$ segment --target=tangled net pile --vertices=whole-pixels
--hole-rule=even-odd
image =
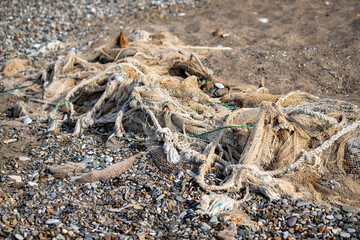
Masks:
[[[203,189],[210,192],[259,192],[272,199],[277,199],[283,196],[311,201],[320,204],[335,204],[360,206],[360,155],[360,118],[358,106],[338,100],[322,99],[297,90],[286,95],[274,95],[268,92],[263,83],[258,87],[243,84],[229,85],[223,80],[213,75],[212,71],[201,64],[200,56],[224,49],[186,46],[175,37],[167,33],[153,34],[142,31],[135,31],[133,42],[128,43],[121,33],[113,42],[92,49],[86,54],[71,52],[48,67],[41,77],[43,85],[42,101],[55,101],[63,98],[67,103],[62,105],[56,119],[67,118],[70,123],[75,123],[74,135],[79,136],[94,125],[114,124],[114,131],[108,141],[114,142],[126,131],[145,132],[148,137],[147,145],[155,161],[173,166],[198,166],[196,180]],[[226,198],[213,193],[214,199],[202,199],[207,212],[213,211],[220,198],[227,202]],[[20,105],[25,115],[39,114],[39,104],[35,102]],[[220,182],[210,182],[206,179],[210,173],[216,175]],[[58,128],[62,121],[53,120],[52,129]],[[322,186],[321,181],[331,181],[332,184]],[[245,194],[243,200],[244,202],[250,194]]]

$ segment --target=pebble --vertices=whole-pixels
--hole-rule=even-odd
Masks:
[[[19,240],[23,240],[25,238],[23,236],[19,234],[15,234],[15,238]]]
[[[214,83],[215,87],[219,89],[222,89],[226,87],[221,83]]]
[[[326,230],[327,226],[326,225],[322,225],[318,228],[319,232],[324,232]]]
[[[6,144],[17,142],[17,139],[8,139],[6,140],[2,141]]]
[[[95,160],[92,158],[86,158],[82,161],[80,162],[86,164],[88,163],[91,163]]]
[[[57,219],[50,219],[46,221],[45,224],[51,225],[52,224],[58,224],[61,222]]]
[[[344,217],[340,214],[336,214],[335,217],[337,220],[342,220],[343,218]]]
[[[28,182],[28,185],[32,187],[34,186],[38,186],[38,183],[32,182]]]
[[[299,207],[306,206],[310,204],[310,202],[305,201],[301,201],[297,203],[296,206]]]
[[[215,36],[219,36],[223,34],[223,30],[219,28],[218,28],[212,33],[214,37]],[[216,87],[216,82],[215,85]]]
[[[350,238],[351,236],[349,233],[345,232],[340,232],[340,236],[344,238]]]
[[[144,232],[140,232],[136,234],[139,240],[145,240],[146,238],[146,234]]]
[[[31,158],[24,156],[20,156],[19,155],[18,160],[23,161],[30,161],[31,159]]]
[[[175,199],[176,200],[181,202],[183,199],[181,196],[176,196]]]
[[[9,175],[8,177],[13,180],[17,183],[21,183],[22,182],[22,178],[20,176],[16,175]]]
[[[27,125],[31,123],[32,123],[32,119],[28,118],[30,117],[25,117],[27,118],[24,118],[21,122]]]
[[[188,211],[185,211],[181,212],[181,213],[177,219],[182,219],[186,216],[187,212]]]
[[[268,23],[270,21],[266,18],[261,18],[257,20],[261,21],[260,22],[264,23]]]
[[[358,212],[358,208],[357,208],[354,206],[342,206],[341,209],[346,212],[349,213],[354,213]]]
[[[218,222],[218,218],[216,216],[212,216],[210,220],[208,221],[211,223],[217,223]]]
[[[210,230],[211,228],[209,225],[203,222],[200,224],[200,228],[204,230]]]
[[[109,156],[106,156],[105,161],[110,163],[113,162],[113,157]]]
[[[294,216],[294,217],[289,218],[287,221],[287,225],[290,227],[294,226],[295,225],[297,221],[297,217]]]
[[[156,199],[156,201],[159,201],[165,197],[165,194],[160,194]]]

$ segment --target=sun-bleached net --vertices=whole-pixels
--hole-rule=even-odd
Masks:
[[[109,139],[122,136],[125,131],[145,132],[148,137],[148,148],[157,163],[165,168],[181,166],[185,168],[193,164],[198,166],[196,180],[203,189],[210,192],[238,192],[244,189],[261,193],[271,199],[275,199],[286,196],[296,199],[310,200],[319,204],[349,204],[360,207],[360,189],[359,185],[360,163],[360,117],[358,107],[350,103],[336,100],[322,99],[303,92],[297,91],[282,95],[272,95],[262,84],[261,88],[244,84],[232,85],[216,76],[200,62],[201,57],[207,54],[213,54],[222,49],[185,46],[175,37],[167,33],[153,34],[137,30],[133,42],[128,43],[121,34],[113,42],[91,49],[85,54],[70,52],[50,66],[41,76],[43,87],[42,100],[53,101],[64,98],[71,103],[69,108],[64,104],[60,112],[60,117],[67,115],[70,122],[74,124],[74,136],[80,136],[88,129],[96,125],[113,124],[115,129]],[[37,103],[32,102],[21,107],[29,114],[36,114]],[[217,184],[206,180],[211,172],[224,181]],[[327,182],[337,183],[325,185],[320,182]]]

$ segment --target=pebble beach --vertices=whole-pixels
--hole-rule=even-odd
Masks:
[[[48,132],[48,122],[30,121],[19,124],[5,124],[11,117],[11,112],[0,113],[0,143],[9,150],[1,155],[0,178],[0,239],[124,239],[128,240],[159,239],[218,239],[221,231],[234,226],[233,221],[202,213],[198,209],[201,196],[207,193],[199,187],[194,178],[197,170],[181,168],[169,170],[160,169],[146,148],[146,136],[127,132],[120,140],[119,150],[112,150],[105,148],[104,144],[112,130],[101,126],[90,130],[79,138],[71,137],[72,129],[66,125],[59,131]],[[33,54],[49,42],[54,41],[65,42],[82,41],[83,45],[75,46],[81,50],[89,39],[94,39],[99,32],[108,31],[107,25],[117,21],[121,29],[137,15],[154,9],[160,17],[181,13],[186,9],[201,5],[204,1],[187,0],[135,1],[92,1],[88,0],[70,1],[14,1],[0,2],[0,52],[0,66],[10,59],[19,58],[39,62],[48,63],[56,59],[56,54]],[[257,225],[251,226],[236,225],[235,239],[360,239],[360,213],[358,208],[351,206],[318,206],[310,202],[283,198],[271,201],[260,194],[252,193],[250,200],[241,205],[241,210]],[[105,168],[143,151],[128,171],[113,179],[91,183],[79,183],[74,181],[75,174],[70,173],[60,179],[53,176],[49,169],[52,165],[70,162],[87,164],[82,173]],[[322,179],[320,184],[330,188],[337,183],[331,179]],[[230,198],[240,200],[245,192],[227,194]],[[219,182],[215,175],[208,174],[207,182]]]

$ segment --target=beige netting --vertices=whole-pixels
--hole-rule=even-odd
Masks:
[[[215,76],[201,62],[201,57],[207,54],[230,49],[186,46],[169,34],[152,34],[139,31],[135,33],[138,40],[128,43],[121,34],[112,42],[92,49],[84,55],[71,52],[50,66],[41,76],[43,87],[42,100],[55,101],[62,97],[71,104],[69,108],[64,104],[57,118],[61,119],[66,115],[70,122],[75,123],[74,135],[80,136],[89,128],[101,124],[114,124],[114,132],[109,139],[113,142],[126,131],[145,132],[148,137],[148,148],[158,164],[168,167],[185,167],[189,164],[199,165],[196,180],[201,187],[209,192],[230,191],[237,192],[244,189],[259,192],[272,199],[288,196],[294,199],[310,200],[319,204],[333,203],[360,206],[359,195],[360,149],[359,110],[357,106],[343,101],[323,99],[298,91],[283,95],[273,95],[261,84],[260,88],[243,84],[228,86],[226,82]],[[22,106],[28,114],[36,114],[38,103],[33,102]],[[207,180],[211,172],[224,181],[218,183]],[[58,127],[60,121],[52,121],[52,128]],[[330,182],[326,186],[321,182]]]

